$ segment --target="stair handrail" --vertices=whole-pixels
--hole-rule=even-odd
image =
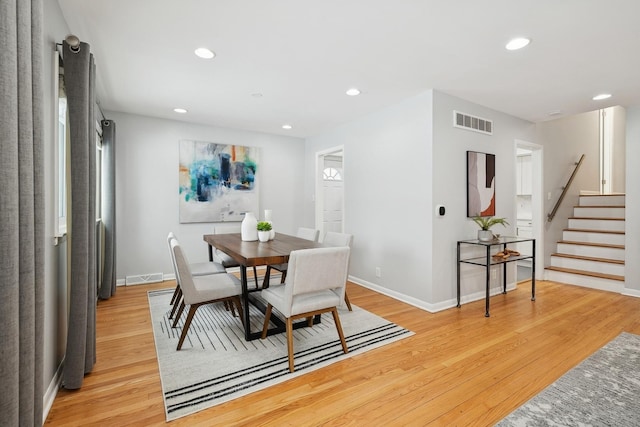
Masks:
[[[569,188],[571,184],[574,179],[579,168],[583,161],[585,154],[582,154],[578,162],[575,163],[574,169],[566,184],[563,188],[563,190],[559,198],[551,212],[547,216],[547,221],[550,222],[554,217]]]

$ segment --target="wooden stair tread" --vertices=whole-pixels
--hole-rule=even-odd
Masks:
[[[580,220],[594,220],[613,221],[623,221],[626,219],[624,218],[612,218],[592,217],[577,217],[573,216],[575,217],[570,217],[567,219],[572,220],[570,219]]]
[[[556,257],[568,258],[598,262],[615,264],[624,265],[626,261],[622,260],[619,260],[603,258],[593,257],[582,256],[570,254],[556,253],[551,253],[551,257],[557,256]]]
[[[547,270],[550,270],[567,273],[580,275],[593,277],[606,279],[619,281],[623,281],[625,280],[624,276],[623,276],[586,271],[559,267],[549,266],[544,268]]]
[[[597,247],[609,248],[618,249],[625,249],[625,245],[618,245],[599,243],[588,242],[572,241],[561,240],[557,242],[559,243],[557,244],[564,244],[579,245]]]
[[[583,229],[566,228],[562,231],[579,232],[592,233],[613,234],[624,235],[625,231],[600,230],[584,229]]]

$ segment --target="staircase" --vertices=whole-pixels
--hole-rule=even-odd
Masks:
[[[625,242],[625,194],[614,195],[581,195],[579,201],[579,205],[574,207],[574,216],[569,218],[567,229],[563,230],[563,239],[557,242],[557,252],[551,255],[551,265],[546,268],[546,279],[559,282],[614,292],[621,292],[624,286]]]

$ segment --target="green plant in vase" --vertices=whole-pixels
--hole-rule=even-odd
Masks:
[[[266,242],[270,240],[271,234],[272,226],[270,222],[264,221],[259,221],[257,224],[258,238],[260,242]]]
[[[508,222],[505,218],[500,218],[488,216],[484,217],[476,216],[472,217],[473,221],[480,227],[478,234],[478,239],[482,241],[492,241],[495,237],[490,229],[495,225],[499,224],[505,227],[510,224]]]

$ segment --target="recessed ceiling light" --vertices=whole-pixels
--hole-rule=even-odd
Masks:
[[[594,96],[592,99],[596,101],[601,100],[607,99],[611,97],[613,95],[609,94],[601,94]]]
[[[346,91],[346,93],[347,95],[352,96],[356,96],[360,94],[361,93],[359,89],[355,88],[351,88]]]
[[[511,40],[506,44],[505,48],[508,50],[517,50],[523,48],[529,44],[531,39],[520,37],[519,38],[515,38]]]
[[[174,108],[174,110],[173,111],[177,113],[183,114],[187,113],[187,110],[182,108]]]
[[[215,57],[215,53],[209,49],[208,48],[200,47],[202,48],[198,48],[195,50],[195,54],[199,57],[205,59],[210,59]]]
[[[284,124],[283,126],[282,124],[282,128],[288,130],[292,129],[292,126],[288,124]]]

